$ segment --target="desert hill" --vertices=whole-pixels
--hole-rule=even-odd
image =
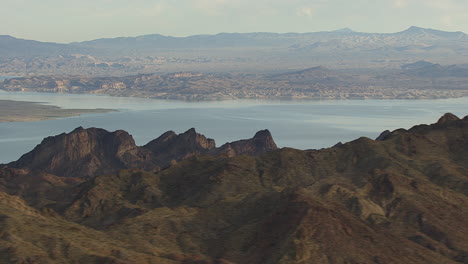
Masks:
[[[402,68],[406,74],[419,77],[443,78],[452,77],[461,77],[468,76],[468,67],[461,65],[462,66],[456,65],[449,65],[445,66],[438,64],[428,62],[424,61],[419,61],[417,62],[403,65]]]

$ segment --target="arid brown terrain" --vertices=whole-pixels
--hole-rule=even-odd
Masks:
[[[193,129],[178,135],[170,131],[143,146],[136,146],[131,136],[124,131],[110,132],[95,128],[79,128],[69,133],[47,138],[33,150],[15,161],[0,168],[0,263],[197,263],[259,263],[317,263],[321,264],[394,263],[468,263],[468,116],[462,119],[447,113],[437,123],[383,133],[377,140],[362,138],[327,149],[305,151],[288,148],[278,149],[268,131],[260,131],[251,139],[233,142],[217,148],[214,141],[199,134]]]
[[[322,67],[309,68],[304,70],[270,74],[215,73],[183,72],[164,74],[143,74],[120,77],[60,76],[39,76],[23,78],[11,78],[6,80],[0,85],[0,89],[11,91],[26,91],[64,93],[81,93],[104,94],[116,96],[146,97],[161,99],[173,99],[193,101],[210,100],[243,99],[374,99],[423,99],[460,97],[468,95],[468,67],[453,65],[447,66],[422,61],[403,65],[400,71],[388,71],[384,74],[366,73],[354,74]]]

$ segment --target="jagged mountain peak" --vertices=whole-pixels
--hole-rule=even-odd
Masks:
[[[257,152],[262,152],[277,149],[277,146],[273,139],[272,135],[268,129],[258,131],[253,138],[256,144],[257,150],[258,148]]]
[[[211,153],[215,155],[226,155],[231,157],[238,155],[256,155],[278,149],[269,130],[265,129],[266,130],[261,130],[256,133],[253,138],[226,143],[220,147],[216,149],[214,149]]]
[[[59,135],[46,138],[30,152],[22,156],[18,161],[9,164],[13,167],[23,167],[34,170],[40,169],[50,173],[62,176],[77,177],[89,177],[101,173],[108,172],[110,167],[120,169],[125,167],[124,154],[136,149],[136,145],[132,136],[125,131],[119,130],[112,132],[99,128],[87,128],[79,127],[68,133],[63,133]]]
[[[447,113],[443,115],[437,122],[437,124],[445,124],[453,121],[457,121],[461,119],[455,115],[451,113]]]
[[[331,32],[340,33],[355,33],[355,31],[350,28],[346,27],[344,28],[338,29]]]
[[[254,138],[272,138],[271,132],[267,129],[263,129],[265,130],[261,130],[255,133]]]
[[[70,133],[74,133],[79,132],[85,129],[81,126],[80,126],[78,127],[71,131],[73,132]]]
[[[164,155],[170,153],[174,154],[178,151],[182,155],[187,155],[187,153],[197,153],[216,148],[215,140],[207,138],[203,135],[196,132],[195,128],[191,128],[184,132],[185,133],[177,134],[172,131],[168,131],[161,136],[156,139],[151,141],[143,147],[159,155]]]
[[[196,132],[195,128],[189,129],[183,133],[177,134],[173,131],[168,131],[141,147],[136,146],[134,139],[129,133],[123,130],[117,130],[112,132],[99,128],[88,128],[78,127],[69,133],[64,133],[46,138],[30,152],[24,155],[17,161],[7,164],[13,168],[26,168],[32,170],[39,170],[60,176],[73,177],[94,177],[101,174],[112,173],[122,169],[139,168],[155,171],[168,166],[173,162],[182,160],[195,155],[217,155],[222,153],[222,148],[217,149],[214,140]],[[230,156],[245,154],[257,155],[277,148],[269,130],[258,131],[254,138],[232,142],[235,150]]]
[[[410,33],[418,33],[425,32],[427,29],[420,27],[414,26],[410,26],[409,28],[403,31],[403,32]]]
[[[193,134],[191,135],[196,134],[197,134],[197,133],[195,128],[191,128],[189,129],[182,134]]]
[[[415,126],[407,130],[402,128],[392,131],[386,130],[381,133],[376,139],[376,141],[386,141],[392,139],[394,140],[400,138],[417,138],[424,134],[425,138],[428,134],[435,133],[433,132],[445,129],[456,126],[463,127],[468,127],[468,123],[466,123],[468,116],[466,116],[462,119],[451,113],[447,113],[440,117],[437,122],[429,125],[424,124]],[[440,135],[438,135],[435,141],[441,140]]]

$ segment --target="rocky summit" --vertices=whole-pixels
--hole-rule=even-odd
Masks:
[[[167,132],[145,145],[140,147],[136,146],[133,136],[122,130],[111,132],[98,128],[90,128],[86,129],[79,127],[69,133],[65,133],[55,136],[46,138],[30,152],[24,155],[17,161],[10,163],[8,167],[17,168],[26,168],[33,171],[42,171],[64,177],[79,177],[83,178],[92,177],[103,174],[115,173],[123,169],[138,168],[147,170],[156,171],[168,166],[172,163],[197,155],[223,155],[234,156],[242,154],[255,155],[278,149],[269,131],[265,130],[258,132],[253,138],[224,144],[221,148],[216,148],[215,141],[200,134],[193,128],[179,135],[172,131]]]
[[[0,167],[0,263],[172,263],[188,264],[241,263],[263,264],[316,263],[320,264],[363,263],[381,264],[386,263],[468,263],[468,119],[446,114],[437,123],[384,132],[377,140],[362,138],[326,149],[305,151],[288,148],[277,149],[269,130],[260,131],[253,138],[229,143],[217,148],[214,141],[191,129],[179,135],[170,131],[143,146],[136,146],[131,136],[124,131],[111,132],[95,128],[79,128],[69,133],[47,138],[32,151],[15,162]]]

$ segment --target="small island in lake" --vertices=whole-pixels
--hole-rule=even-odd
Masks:
[[[16,101],[8,100],[0,100],[0,122],[18,122],[35,121],[67,117],[76,116],[87,113],[103,113],[115,111],[111,109],[65,109],[55,106],[51,105],[47,105],[37,102]]]

